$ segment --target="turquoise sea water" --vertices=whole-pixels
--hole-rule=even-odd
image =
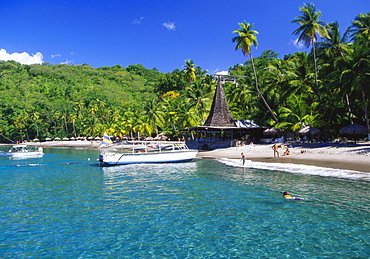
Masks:
[[[44,158],[21,160],[0,159],[0,258],[370,258],[370,181],[317,176],[305,174],[235,166],[230,166],[231,161],[225,162],[200,158],[189,163],[133,165],[105,168],[97,167],[98,151],[69,149],[46,149]],[[304,201],[283,200],[280,191],[290,191],[296,196],[308,198]]]

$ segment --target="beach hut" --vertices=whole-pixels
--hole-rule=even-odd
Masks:
[[[368,131],[366,127],[355,123],[352,124],[344,127],[339,130],[339,133],[345,135],[366,135]]]
[[[307,126],[299,130],[298,131],[298,135],[303,136],[304,136],[302,140],[303,140],[304,143],[307,139],[308,142],[316,142],[317,139],[314,137],[317,136],[322,132],[320,130],[311,126]]]

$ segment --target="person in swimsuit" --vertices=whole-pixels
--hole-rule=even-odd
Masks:
[[[304,198],[300,198],[291,196],[288,192],[284,191],[286,192],[283,192],[283,196],[285,199],[300,200],[304,200]]]
[[[244,165],[245,164],[246,156],[242,153],[241,152],[241,157],[242,165]]]
[[[278,143],[274,143],[272,147],[272,148],[274,152],[274,157],[277,157],[275,156],[279,157],[278,147],[280,147],[276,144]]]

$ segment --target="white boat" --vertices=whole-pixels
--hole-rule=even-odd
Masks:
[[[103,150],[99,156],[100,166],[107,166],[131,164],[142,163],[160,163],[181,162],[190,161],[196,157],[198,150],[193,150],[188,148],[184,142],[147,141],[133,141],[129,142],[123,142],[122,146],[120,151],[116,150]],[[114,148],[120,148],[119,146]]]
[[[3,152],[0,152],[0,156],[3,156],[15,158],[35,157],[40,157],[44,155],[42,147],[29,147],[26,145],[15,145],[10,148],[10,149]]]

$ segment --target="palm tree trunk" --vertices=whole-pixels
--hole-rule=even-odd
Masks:
[[[366,125],[368,132],[366,133],[369,133],[370,131],[369,119],[367,107],[366,100],[366,96],[363,88],[361,88],[362,98],[363,103],[364,107],[364,112]]]
[[[262,100],[267,108],[270,112],[272,116],[275,121],[275,122],[279,122],[277,118],[268,104],[264,97],[260,91],[258,84],[258,80],[254,64],[253,58],[251,53],[250,52],[251,63],[252,61],[252,66],[255,78],[255,83],[257,91]]]
[[[353,124],[352,113],[350,103],[348,94],[346,94],[346,99],[349,115],[350,123]]]
[[[318,97],[319,109],[320,114],[323,114],[323,112],[320,93],[319,91],[318,80],[317,66],[316,57],[315,43],[313,39],[312,41],[313,51],[314,57],[314,61],[315,77],[315,89],[317,97]]]

